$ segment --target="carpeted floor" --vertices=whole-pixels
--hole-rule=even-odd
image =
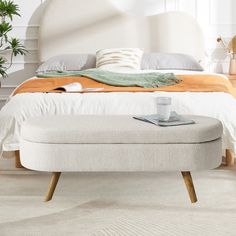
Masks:
[[[192,173],[199,201],[197,204],[191,204],[180,173],[89,173],[63,174],[61,178],[53,200],[47,204],[43,202],[45,192],[50,178],[49,174],[33,172],[24,170],[16,171],[12,166],[11,160],[0,160],[0,236],[20,236],[77,235],[85,236],[89,235],[100,236],[170,236],[227,236],[236,236],[236,169],[230,170],[218,170]]]

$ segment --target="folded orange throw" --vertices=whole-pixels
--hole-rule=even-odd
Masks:
[[[169,86],[165,86],[158,88],[127,87],[120,87],[103,84],[89,78],[83,77],[71,77],[49,78],[37,78],[23,82],[15,91],[13,95],[21,93],[60,93],[64,91],[56,91],[55,88],[71,83],[78,82],[82,85],[83,88],[104,88],[103,90],[95,91],[91,93],[108,92],[153,92],[157,91],[178,92],[223,92],[228,93],[232,95],[236,98],[236,91],[231,84],[230,81],[223,78],[219,75],[211,74],[193,74],[189,75],[175,75],[183,81],[178,84]],[[83,91],[78,93],[88,93],[92,91]]]

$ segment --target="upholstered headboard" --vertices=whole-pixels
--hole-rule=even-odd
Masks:
[[[142,49],[147,52],[158,52],[185,53],[193,56],[198,60],[204,60],[204,41],[203,34],[197,21],[193,17],[182,12],[171,12],[148,16],[141,16],[129,15],[115,7],[112,0],[48,0],[41,22],[39,39],[40,51],[40,61],[44,61],[53,56],[61,54],[84,53],[94,53],[98,50],[103,48],[118,47],[137,47]]]

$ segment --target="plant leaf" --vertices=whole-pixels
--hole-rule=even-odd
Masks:
[[[9,17],[11,20],[12,21],[14,15],[20,16],[19,11],[19,6],[12,1],[13,0],[0,0],[0,16],[4,18],[7,17]]]

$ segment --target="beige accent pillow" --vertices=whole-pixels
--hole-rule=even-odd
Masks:
[[[110,49],[105,49],[99,50],[96,54],[96,67],[100,69],[118,72],[127,72],[141,69],[141,61],[143,53],[143,51],[137,48],[112,48]]]

